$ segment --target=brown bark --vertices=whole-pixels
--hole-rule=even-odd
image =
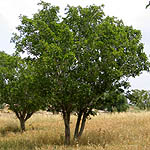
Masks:
[[[22,117],[22,120],[20,117],[19,121],[20,121],[21,132],[24,132],[25,130],[25,121]]]
[[[74,140],[78,138],[79,129],[82,115],[82,113],[79,113],[78,115],[76,124],[74,134]]]
[[[65,143],[63,144],[67,145],[70,145],[70,112],[63,112],[63,116],[65,127]]]
[[[78,134],[78,138],[80,138],[84,130],[86,121],[87,115],[88,114],[84,113],[81,124],[80,130]]]
[[[78,114],[78,116],[75,129],[74,134],[74,140],[77,139],[78,139],[82,136],[85,126],[86,120],[90,113],[91,109],[88,110],[87,109],[80,111]]]
[[[32,116],[33,112],[32,113],[20,112],[15,112],[16,115],[20,122],[21,133],[22,132],[24,132],[26,128],[25,127],[25,122]]]

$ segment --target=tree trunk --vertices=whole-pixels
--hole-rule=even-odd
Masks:
[[[82,119],[82,121],[79,133],[78,134],[78,138],[80,138],[84,130],[86,121],[87,115],[85,112]]]
[[[91,110],[92,109],[88,110],[89,111],[85,110],[78,113],[78,116],[75,129],[74,134],[74,140],[77,139],[79,139],[81,137],[85,127],[86,120]]]
[[[75,129],[74,134],[74,140],[78,138],[79,129],[82,115],[82,113],[79,113],[78,116]]]
[[[31,117],[34,112],[28,113],[27,114],[24,110],[24,112],[20,112],[14,111],[16,115],[20,122],[21,133],[22,132],[26,131],[25,130],[25,122]]]
[[[65,127],[65,145],[70,145],[70,112],[63,112],[63,116]]]
[[[23,133],[25,130],[25,119],[23,118],[18,119],[20,120],[20,124],[21,130]]]

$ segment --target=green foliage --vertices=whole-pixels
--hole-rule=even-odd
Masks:
[[[1,104],[6,103],[4,104],[9,104],[9,108],[14,112],[20,121],[21,124],[21,122],[23,123],[24,122],[31,117],[33,113],[42,108],[43,101],[41,104],[42,99],[38,92],[38,79],[36,74],[34,70],[34,65],[28,61],[28,63],[23,59],[17,56],[11,56],[2,52],[0,55],[1,56],[3,61],[0,62],[1,68],[0,72],[1,80],[2,82],[0,91],[1,95]]]
[[[3,82],[5,82],[3,90],[3,103],[6,103],[10,105],[10,109],[14,111],[22,111],[27,109],[28,111],[33,112],[39,109],[39,105],[36,105],[38,101],[39,98],[36,87],[36,82],[34,74],[33,65],[32,65],[28,63],[28,64],[22,59],[18,57],[6,55],[8,58],[12,58],[10,59],[8,59],[3,56],[3,61],[1,64],[1,65],[5,65],[1,67],[1,75],[5,76]],[[15,62],[14,64],[12,63]]]
[[[121,112],[127,111],[127,110],[129,107],[127,99],[125,95],[123,95],[125,94],[117,90],[116,91],[112,91],[104,93],[103,97],[100,99],[101,103],[101,106],[97,108],[104,110],[106,110],[110,112],[116,112],[114,111]]]
[[[96,98],[108,88],[108,89],[122,78],[139,75],[144,70],[148,70],[148,61],[146,55],[143,51],[143,44],[140,43],[141,35],[140,31],[124,25],[123,22],[113,17],[105,17],[101,6],[90,6],[85,8],[68,6],[66,9],[66,16],[65,18],[58,16],[59,8],[51,5],[42,1],[39,5],[42,5],[43,9],[39,10],[31,19],[26,16],[21,16],[21,25],[17,27],[20,34],[15,34],[12,40],[16,45],[17,52],[23,52],[27,51],[30,57],[30,59],[34,57],[39,65],[39,72],[44,76],[47,81],[49,87],[48,91],[50,91],[54,98],[60,101],[70,101],[76,105],[76,100],[72,100],[74,97],[78,99],[82,97],[81,104],[85,96],[85,101],[87,101],[86,95],[87,96],[91,95],[90,99],[94,99]]]
[[[15,56],[11,56],[7,54],[4,52],[0,52],[0,103],[3,104],[4,102],[3,103],[5,93],[4,91],[6,86],[8,82],[8,79],[12,80],[14,76],[15,71],[15,67],[17,67],[17,58]]]
[[[40,79],[39,84],[39,93],[44,94],[46,97],[47,103],[52,105],[55,108],[63,113],[66,128],[69,127],[70,119],[70,113],[75,110],[79,116],[83,116],[83,127],[87,117],[92,113],[92,109],[102,104],[99,98],[105,93],[109,93],[109,95],[114,95],[111,92],[113,88],[117,86],[122,88],[127,88],[127,82],[129,77],[134,77],[140,74],[144,70],[149,70],[149,63],[146,55],[143,51],[143,44],[140,42],[141,38],[141,32],[130,26],[125,26],[123,22],[114,17],[105,16],[103,10],[103,6],[97,6],[93,5],[85,8],[79,6],[77,7],[67,6],[65,10],[65,17],[61,17],[59,14],[59,7],[53,6],[51,4],[43,2],[38,4],[43,7],[29,19],[27,16],[20,16],[21,25],[17,26],[18,32],[12,39],[16,46],[16,54],[27,52],[28,56],[27,60],[33,62],[35,66],[35,71]],[[109,98],[119,111],[126,109],[124,108],[118,108],[117,105],[121,106],[127,102],[123,95],[115,95],[116,99]]]
[[[149,110],[150,108],[150,91],[142,90],[134,89],[136,90],[132,90],[130,94],[128,96],[129,99],[131,104],[136,106],[140,108],[141,109],[145,110]]]

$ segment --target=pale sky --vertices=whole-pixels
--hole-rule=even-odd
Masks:
[[[88,5],[93,5],[91,4],[99,5],[103,4],[105,5],[104,10],[105,14],[110,16],[114,16],[118,18],[118,19],[122,19],[125,24],[130,26],[131,25],[136,29],[137,29],[141,30],[142,34],[142,41],[144,44],[144,50],[149,57],[150,53],[150,7],[147,9],[144,8],[148,4],[149,0],[45,0],[43,1],[49,2],[53,5],[56,5],[60,7],[62,13],[67,4],[71,5],[76,6],[80,5],[84,7]],[[39,0],[1,0],[0,3],[0,51],[4,51],[10,54],[11,54],[15,51],[14,49],[14,45],[9,43],[12,36],[12,33],[15,32],[15,28],[20,24],[19,17],[20,14],[25,15],[30,17],[36,12],[39,7],[36,5],[41,1]],[[138,77],[130,79],[132,89],[136,89],[134,88],[141,89],[150,90],[150,73],[144,73]]]

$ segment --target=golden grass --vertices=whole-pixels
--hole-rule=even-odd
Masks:
[[[104,114],[94,117],[90,120],[87,121],[86,126],[84,133],[79,142],[75,142],[71,141],[71,146],[67,147],[63,146],[64,134],[64,126],[62,116],[58,115],[34,114],[32,118],[27,121],[26,126],[27,131],[22,134],[19,131],[19,123],[14,114],[10,113],[0,114],[0,150],[150,150],[150,112],[142,112],[136,113],[126,112],[128,113]],[[71,128],[73,129],[75,125],[75,121],[76,117],[72,115],[71,122]],[[73,134],[73,130],[71,133]]]

